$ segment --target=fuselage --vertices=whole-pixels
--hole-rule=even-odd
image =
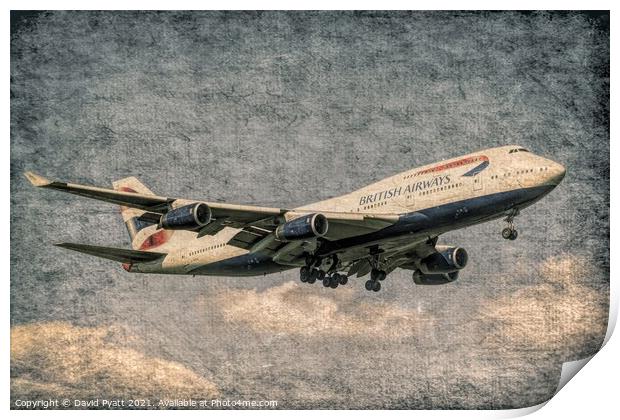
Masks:
[[[389,227],[370,233],[333,241],[326,241],[317,248],[317,255],[326,256],[358,247],[369,247],[392,238],[432,237],[446,232],[503,217],[531,205],[555,188],[564,177],[565,169],[561,164],[534,154],[517,145],[489,149],[424,166],[400,173],[347,194],[294,209],[294,213],[311,213],[330,212],[398,215],[398,221]],[[176,232],[167,240],[177,245],[160,261],[133,265],[130,270],[134,272],[242,276],[259,275],[291,269],[295,266],[278,264],[269,255],[232,246],[227,243],[241,230],[227,227],[215,235],[199,237],[195,232]]]

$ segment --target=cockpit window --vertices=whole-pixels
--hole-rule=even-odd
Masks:
[[[513,149],[508,152],[511,153],[524,152],[528,152],[530,151],[524,148],[516,148],[518,149]]]

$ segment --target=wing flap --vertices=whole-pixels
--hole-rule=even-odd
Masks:
[[[141,251],[117,248],[71,243],[57,243],[55,246],[107,259],[123,263],[137,263],[153,261],[165,256],[167,254],[163,253]]]

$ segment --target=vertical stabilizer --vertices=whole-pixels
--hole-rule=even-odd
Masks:
[[[161,250],[171,237],[174,232],[157,229],[157,224],[151,221],[143,221],[138,218],[147,212],[143,210],[122,206],[120,206],[122,216],[130,237],[132,248],[136,250]],[[149,195],[155,194],[150,190],[135,177],[129,177],[113,182],[113,186],[115,190],[119,191]]]

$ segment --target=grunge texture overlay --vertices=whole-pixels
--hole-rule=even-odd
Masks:
[[[510,408],[534,405],[554,395],[563,362],[590,356],[600,348],[606,329],[609,293],[609,30],[608,14],[566,13],[344,12],[66,12],[12,13],[11,64],[11,398],[174,398],[193,397],[279,401],[278,408]],[[439,243],[463,246],[470,252],[470,263],[456,283],[435,287],[414,286],[408,272],[398,270],[387,279],[381,293],[367,293],[359,279],[335,290],[299,283],[296,271],[256,278],[188,277],[128,274],[117,264],[55,248],[51,243],[65,241],[127,247],[129,240],[116,206],[51,191],[33,189],[21,174],[29,169],[55,179],[108,186],[116,179],[134,175],[160,195],[289,208],[340,194],[412,167],[503,144],[519,144],[567,166],[567,177],[555,191],[517,218],[518,241],[502,241],[500,220],[443,235]]]

